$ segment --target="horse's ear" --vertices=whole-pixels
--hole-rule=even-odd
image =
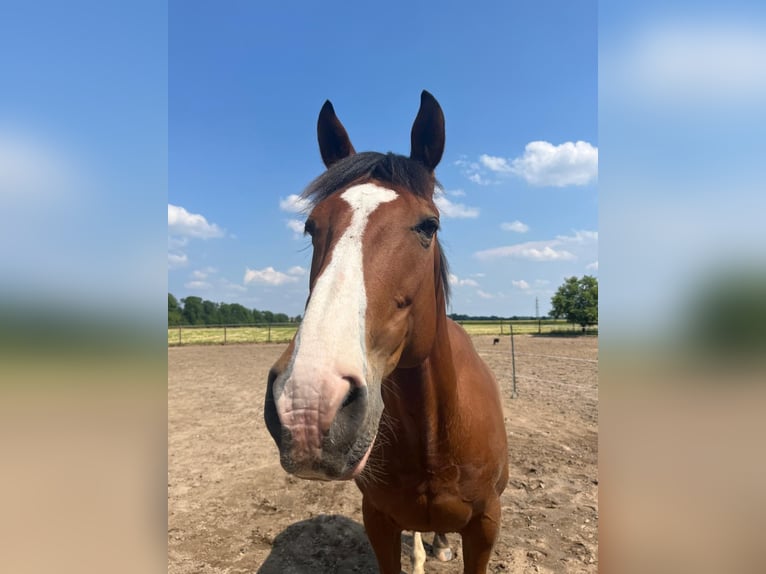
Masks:
[[[411,131],[411,158],[422,163],[432,172],[441,159],[444,150],[445,140],[445,125],[443,112],[437,100],[428,92],[423,89],[419,110]]]
[[[324,164],[328,168],[338,161],[348,156],[355,154],[354,148],[343,125],[337,117],[331,103],[328,99],[324,104],[319,115],[317,125],[317,132],[320,151]]]

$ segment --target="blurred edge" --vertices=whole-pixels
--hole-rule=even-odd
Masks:
[[[761,4],[736,2],[725,3],[599,3],[600,282],[600,489],[599,572],[673,573],[763,572],[762,534],[765,530],[766,468],[762,442],[766,432],[766,228],[763,224],[766,144],[762,138],[766,121],[766,14]]]
[[[166,389],[167,357],[165,344],[167,156],[167,4],[144,0],[122,3],[76,0],[64,3],[33,1],[4,3],[0,16],[0,66],[3,70],[0,111],[0,325],[0,572],[123,573],[166,571]]]

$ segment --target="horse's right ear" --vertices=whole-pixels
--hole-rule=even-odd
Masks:
[[[320,151],[324,164],[328,168],[338,161],[351,155],[355,154],[355,150],[344,127],[336,115],[331,103],[328,99],[324,104],[319,115],[317,125],[317,132]]]
[[[423,90],[421,94],[421,104],[411,131],[411,159],[421,162],[432,173],[440,161],[444,150],[445,142],[445,124],[443,112],[437,100],[428,91]]]

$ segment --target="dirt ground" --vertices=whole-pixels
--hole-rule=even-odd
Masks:
[[[353,482],[315,482],[292,478],[280,468],[277,450],[263,423],[262,406],[268,369],[286,346],[281,344],[169,347],[168,353],[168,574],[208,574],[239,573],[278,574],[377,573],[377,566],[362,527],[361,495]],[[597,572],[598,504],[597,450],[598,446],[598,338],[515,336],[518,398],[512,398],[512,367],[509,336],[494,346],[492,336],[474,337],[475,346],[494,372],[502,389],[509,441],[510,479],[502,498],[503,510],[502,527],[488,571],[494,573],[562,572],[591,573]],[[457,557],[443,564],[428,553],[426,573],[461,573],[462,565],[459,534],[448,535]],[[411,532],[403,533],[403,570],[410,572]],[[423,537],[429,553],[431,534]]]

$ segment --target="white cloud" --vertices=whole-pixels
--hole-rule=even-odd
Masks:
[[[494,172],[505,173],[509,173],[513,171],[512,167],[510,166],[505,158],[492,156],[486,154],[482,154],[479,159],[483,166]]]
[[[557,145],[544,141],[532,141],[527,144],[523,155],[510,160],[503,157],[481,154],[478,163],[460,160],[456,163],[467,178],[477,184],[486,185],[495,182],[486,176],[487,172],[500,176],[515,175],[525,179],[530,185],[563,187],[573,185],[585,185],[597,179],[598,165],[598,149],[586,141],[567,142]]]
[[[557,146],[545,141],[534,141],[526,144],[524,155],[512,160],[509,171],[523,178],[532,185],[539,186],[551,186],[562,187],[572,185],[584,185],[596,180],[598,171],[598,149],[585,141],[566,142]]]
[[[578,256],[586,260],[597,256],[596,251],[598,239],[598,231],[578,230],[571,235],[560,235],[551,240],[533,241],[483,250],[473,253],[476,258],[483,260],[490,260],[505,257],[510,257],[535,261],[562,261],[577,260]]]
[[[449,276],[449,281],[450,285],[457,286],[465,286],[478,287],[479,285],[475,280],[468,278],[461,279],[457,275],[450,273]]]
[[[188,256],[184,253],[174,253],[168,252],[168,267],[171,269],[182,267],[188,264]]]
[[[441,215],[448,218],[475,218],[479,216],[479,209],[475,207],[469,207],[463,204],[458,203],[454,203],[447,199],[443,192],[437,191],[434,198],[434,202],[439,210]]]
[[[470,181],[479,185],[488,185],[492,182],[490,181],[485,179],[478,173],[472,173],[467,176]]]
[[[488,185],[494,182],[490,181],[483,176],[481,165],[477,162],[469,162],[466,157],[462,155],[461,159],[455,161],[454,164],[459,167],[463,175],[470,181],[479,185]]]
[[[598,266],[599,268],[598,261],[596,261],[591,263],[586,266],[586,270],[593,271],[598,271]]]
[[[168,245],[170,249],[177,249],[186,246],[189,242],[189,237],[168,236]]]
[[[221,279],[220,283],[223,289],[228,292],[232,292],[237,294],[244,293],[248,290],[245,287],[239,284],[231,282],[225,279]]]
[[[524,280],[512,280],[511,283],[513,286],[523,290],[529,289],[530,285]]]
[[[736,106],[756,104],[760,107],[766,94],[766,37],[763,32],[763,26],[752,20],[720,18],[712,19],[701,18],[692,21],[670,19],[639,27],[619,42],[612,42],[612,49],[602,60],[609,82],[604,84],[607,92],[629,100],[638,100],[663,107],[670,105],[681,113],[698,110],[698,106]]]
[[[291,230],[299,237],[303,235],[305,227],[305,222],[301,220],[294,219],[286,220],[286,226]]]
[[[81,166],[76,166],[73,158],[65,155],[62,151],[67,149],[66,145],[60,142],[52,144],[36,136],[19,131],[10,134],[4,125],[4,133],[0,134],[0,200],[3,204],[11,199],[36,202],[41,198],[50,199],[57,196],[70,199],[77,189],[83,187],[84,181],[79,173]]]
[[[289,283],[295,283],[299,278],[294,274],[290,275],[276,270],[270,266],[260,270],[255,270],[247,268],[244,277],[244,284],[259,284],[277,286]]]
[[[479,251],[475,253],[476,257],[483,260],[489,260],[504,257],[510,257],[535,261],[552,261],[573,260],[577,258],[570,251],[554,249],[561,241],[553,240],[551,241],[541,241],[529,242],[513,245],[500,247]]]
[[[309,201],[295,194],[291,194],[285,199],[280,199],[279,205],[281,210],[293,213],[300,213],[307,212],[311,205]]]
[[[214,274],[218,271],[212,267],[207,267],[205,268],[192,271],[191,275],[192,279],[202,281],[208,279],[211,274]]]
[[[188,289],[201,290],[205,290],[210,289],[211,285],[208,282],[196,280],[187,282],[183,285]]]
[[[529,229],[528,225],[517,220],[512,222],[505,222],[501,224],[500,228],[507,231],[511,231],[519,233],[526,233]]]
[[[212,278],[210,282],[194,278],[201,283],[198,288],[211,288],[218,297],[220,293],[220,300],[226,300],[232,297],[238,297],[247,292],[247,288],[241,284],[233,282],[224,277]],[[209,268],[211,273],[217,273],[217,269]],[[203,283],[208,284],[208,287],[204,287]],[[203,269],[202,274],[206,273]],[[193,278],[195,275],[193,272],[192,274]],[[187,283],[187,287],[191,284]]]
[[[224,236],[224,231],[215,224],[209,223],[203,215],[190,213],[182,207],[168,204],[168,230],[171,235],[191,237],[206,239],[220,237]]]
[[[495,296],[491,294],[481,290],[477,290],[476,292],[479,297],[486,299],[493,299],[494,297]]]
[[[457,189],[455,190],[447,190],[446,193],[453,196],[457,197],[461,197],[466,195],[465,192],[461,189]]]
[[[584,244],[598,241],[598,231],[582,230],[576,230],[572,236],[565,236],[561,235],[556,237],[557,240],[568,243]]]
[[[300,266],[294,266],[289,269],[287,273],[290,275],[297,276],[303,276],[307,273],[306,269]]]

